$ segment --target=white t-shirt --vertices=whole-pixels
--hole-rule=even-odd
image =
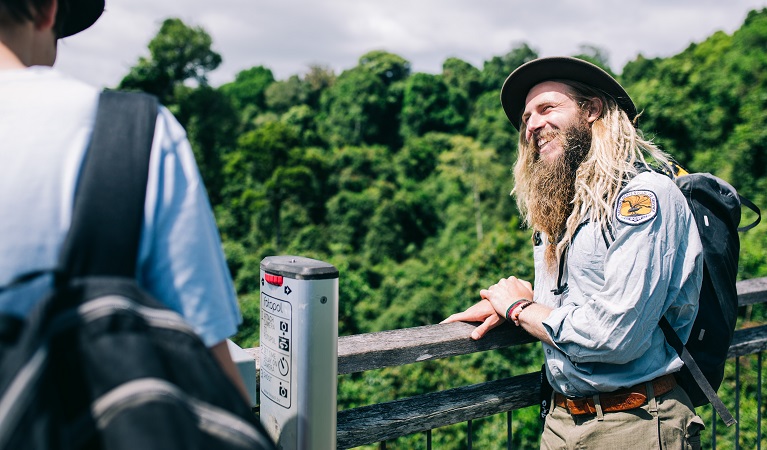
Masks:
[[[70,225],[75,188],[84,154],[91,136],[100,91],[45,66],[18,70],[0,70],[0,256],[0,286],[5,286],[17,276],[37,270],[54,269],[58,263],[59,251]],[[241,319],[233,286],[221,247],[220,239],[205,190],[184,130],[168,110],[161,106],[157,120],[150,163],[144,219],[137,271],[139,283],[159,300],[182,315],[210,347],[234,334]],[[25,316],[50,286],[51,277],[45,277],[22,287],[0,294],[0,312]]]

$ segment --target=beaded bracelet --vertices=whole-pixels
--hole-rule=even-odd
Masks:
[[[517,308],[513,309],[511,313],[511,318],[515,325],[519,327],[519,315],[521,314],[522,310],[526,308],[534,303],[533,301],[526,301],[528,302],[522,304]]]
[[[511,305],[509,307],[506,311],[505,318],[510,321],[513,321],[512,317],[513,315],[514,310],[520,305],[526,303],[532,303],[530,300],[526,299],[520,299],[516,301]]]

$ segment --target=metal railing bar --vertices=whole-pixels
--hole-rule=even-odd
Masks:
[[[716,412],[712,408],[712,416],[711,420],[712,424],[712,450],[716,450],[717,438],[717,434],[716,430],[717,426],[717,417],[718,419]]]
[[[426,431],[426,442],[427,450],[431,450],[432,448],[432,431],[431,429]]]
[[[512,448],[513,436],[512,423],[512,419],[513,411],[511,410],[507,412],[507,450],[511,450]]]
[[[735,448],[736,450],[740,449],[740,357],[736,358],[735,373],[736,382],[735,386],[735,416],[736,420],[735,439]]]
[[[711,410],[711,450],[716,450],[716,411]]]
[[[472,420],[468,420],[467,423],[467,448],[468,450],[472,450],[472,424]]]
[[[761,450],[761,419],[762,397],[761,393],[762,389],[762,354],[761,352],[757,354],[757,450]]]

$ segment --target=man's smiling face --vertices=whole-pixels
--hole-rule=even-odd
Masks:
[[[526,98],[526,105],[522,117],[522,121],[525,127],[525,138],[537,152],[540,159],[547,162],[551,162],[564,154],[566,133],[569,127],[586,122],[591,122],[588,112],[582,109],[569,93],[569,87],[563,83],[552,81],[547,81],[537,85],[531,89]]]

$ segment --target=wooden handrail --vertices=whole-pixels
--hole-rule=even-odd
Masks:
[[[739,306],[745,306],[758,303],[767,303],[767,277],[739,281],[736,286],[738,295]]]
[[[491,331],[482,339],[475,341],[469,337],[476,324],[461,323],[439,324],[349,336],[338,337],[338,373],[343,374],[359,372],[478,352],[534,342],[535,340],[518,327],[499,327]],[[737,282],[739,306],[744,306],[767,302],[767,277]]]

